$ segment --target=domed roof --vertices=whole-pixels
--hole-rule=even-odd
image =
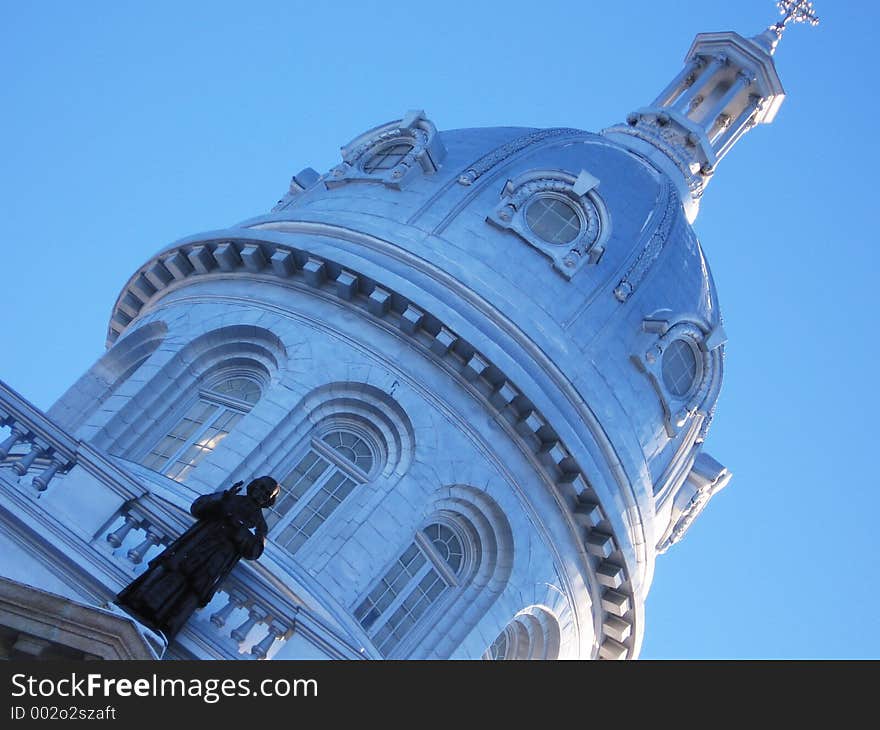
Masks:
[[[388,273],[403,268],[410,287],[427,273],[436,280],[440,273],[481,305],[465,313],[459,305],[462,295],[449,289],[432,291],[462,316],[484,318],[474,324],[489,336],[502,319],[521,335],[521,366],[530,370],[551,363],[590,406],[614,421],[613,433],[633,470],[639,473],[683,427],[690,412],[711,413],[719,376],[704,343],[721,328],[717,300],[707,263],[684,213],[676,189],[663,172],[626,147],[603,136],[575,129],[492,128],[439,131],[420,112],[368,131],[343,148],[343,164],[323,175],[307,170],[295,177],[290,191],[271,213],[246,221],[234,228],[183,239],[162,252],[166,255],[188,244],[247,230],[293,235],[305,225],[323,226],[332,239],[332,230],[356,231],[387,243],[381,262]],[[683,336],[694,351],[694,385],[672,394],[663,383],[663,348]],[[699,402],[678,397],[685,392],[700,398]],[[655,477],[664,469],[659,465],[648,467]],[[677,326],[681,337],[668,335]]]
[[[618,535],[631,535],[619,544],[630,564],[648,565],[647,553],[659,537],[650,533],[655,491],[684,476],[693,446],[703,439],[720,386],[723,336],[712,277],[672,182],[661,169],[613,139],[575,129],[490,128],[438,131],[421,113],[369,131],[343,148],[343,163],[322,176],[309,169],[295,175],[289,192],[272,211],[229,228],[184,238],[158,254],[134,275],[118,300],[109,338],[112,343],[144,306],[180,286],[241,276],[258,281],[299,276],[316,288],[327,282],[337,297],[361,300],[367,311],[384,316],[390,306],[404,331],[429,333],[434,351],[464,357],[499,401],[515,404],[511,418],[527,420],[530,437],[561,447],[548,455],[559,470],[587,475],[584,489],[595,491]]]

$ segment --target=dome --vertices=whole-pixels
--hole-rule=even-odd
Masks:
[[[362,134],[342,149],[343,163],[323,175],[307,169],[294,177],[289,192],[269,214],[176,242],[135,274],[121,297],[110,331],[111,342],[138,311],[136,302],[158,296],[159,289],[184,285],[237,268],[252,278],[283,276],[297,269],[307,277],[351,277],[345,296],[368,295],[374,286],[407,300],[401,316],[413,326],[448,335],[462,357],[486,356],[490,384],[511,401],[514,423],[541,412],[548,443],[565,442],[567,462],[594,486],[620,532],[630,536],[624,550],[649,581],[650,550],[660,536],[651,532],[656,496],[680,485],[692,463],[694,445],[702,442],[720,386],[723,334],[712,277],[673,182],[648,160],[610,138],[576,129],[491,128],[439,131],[420,111]],[[515,382],[515,395],[502,393]]]

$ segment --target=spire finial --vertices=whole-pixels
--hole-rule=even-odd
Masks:
[[[778,0],[776,4],[783,18],[771,27],[780,39],[783,33],[789,23],[799,23],[806,22],[813,26],[819,24],[819,18],[815,13],[812,0]]]

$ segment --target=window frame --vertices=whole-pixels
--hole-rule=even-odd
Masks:
[[[374,480],[381,471],[384,461],[384,456],[373,436],[347,422],[343,423],[336,422],[327,427],[312,432],[300,447],[294,451],[294,457],[287,461],[288,466],[282,472],[286,475],[281,478],[282,493],[277,501],[281,504],[286,487],[285,482],[312,451],[328,465],[306,490],[270,528],[266,537],[289,557],[294,558],[317,535],[324,531],[331,518],[355,489]],[[277,539],[280,535],[311,503],[319,494],[323,488],[338,472],[354,482],[354,486],[331,512],[297,548],[293,550]],[[370,471],[365,471],[347,459],[323,440],[327,435],[340,431],[350,433],[366,442],[372,453],[373,461]]]
[[[714,329],[689,319],[668,320],[647,318],[642,321],[642,330],[654,339],[642,344],[630,357],[631,362],[645,375],[654,390],[663,410],[663,423],[668,438],[675,438],[691,417],[698,414],[704,419],[711,418],[711,404],[715,402],[720,387],[723,370],[723,345],[726,339],[720,322]],[[697,370],[691,388],[683,395],[678,395],[668,388],[663,375],[664,356],[668,347],[677,339],[681,339],[690,346],[695,357]]]
[[[424,627],[429,624],[428,619],[454,598],[457,589],[461,588],[473,572],[475,556],[471,540],[455,522],[436,516],[416,531],[413,537],[382,570],[379,578],[372,581],[353,604],[352,615],[374,643],[379,654],[386,658],[406,654],[424,638]],[[424,612],[386,654],[375,642],[375,637],[401,606],[414,592],[432,568],[446,586],[431,602]],[[407,581],[402,589],[369,627],[365,627],[355,614],[413,544],[425,559],[424,564]],[[458,571],[454,571],[434,546],[425,531],[435,523],[449,528],[459,541],[462,551],[462,560]]]
[[[330,170],[323,181],[328,189],[355,182],[379,183],[391,188],[399,190],[424,175],[433,175],[438,171],[446,152],[435,125],[427,118],[422,110],[410,110],[403,118],[373,129],[357,137],[342,148],[342,162]],[[412,147],[393,167],[368,172],[363,168],[372,157],[388,147],[405,143]]]
[[[522,207],[523,220],[528,231],[545,245],[558,247],[573,246],[583,236],[588,224],[582,205],[572,200],[569,196],[552,191],[545,191],[530,196],[525,202]],[[529,212],[533,206],[542,201],[559,201],[573,212],[578,221],[578,229],[576,233],[570,240],[555,242],[546,238],[536,231],[529,219]]]
[[[139,464],[178,483],[184,483],[193,470],[214,452],[256,405],[262,397],[265,387],[264,383],[250,374],[235,371],[223,373],[212,377],[200,384],[191,398],[187,400],[169,416],[163,420],[164,427],[158,430],[162,435],[136,458]],[[148,465],[144,463],[161,443],[173,433],[200,402],[220,407],[209,419],[201,423],[181,444],[178,448],[167,457],[161,467]],[[213,447],[202,454],[198,460],[183,467],[185,471],[183,475],[171,476],[169,470],[187,450],[197,443],[202,436],[222,417],[231,412],[239,416],[225,436]],[[259,391],[259,397],[253,403],[236,398],[225,393],[216,392],[212,389],[220,384],[236,378],[247,379],[255,384]]]
[[[611,231],[610,216],[602,199],[596,191],[599,181],[584,169],[576,176],[564,170],[552,169],[532,170],[506,182],[501,192],[499,201],[485,218],[489,223],[503,230],[510,231],[550,260],[554,269],[569,280],[585,266],[599,264]],[[578,217],[580,227],[576,236],[568,242],[554,243],[542,237],[532,228],[527,219],[527,211],[541,199],[556,199],[569,206]]]
[[[401,136],[378,142],[364,153],[359,165],[360,170],[366,175],[380,177],[391,175],[393,170],[406,161],[408,156],[412,154],[416,147],[418,140]],[[373,159],[389,150],[404,146],[408,147],[405,153],[401,154],[391,167],[380,167],[368,168]],[[390,155],[385,155],[386,159]]]
[[[692,338],[682,334],[678,334],[667,342],[660,357],[660,364],[659,369],[661,381],[664,389],[670,398],[679,401],[687,401],[702,382],[703,372],[703,357],[698,344],[694,342]],[[671,387],[666,377],[667,357],[671,357],[670,350],[677,342],[681,342],[689,349],[694,361],[694,370],[687,390],[682,393],[678,393]]]

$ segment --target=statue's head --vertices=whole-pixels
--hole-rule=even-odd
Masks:
[[[280,484],[271,476],[262,476],[251,481],[247,487],[247,494],[257,502],[262,508],[271,507],[275,502],[277,497],[280,492]]]

